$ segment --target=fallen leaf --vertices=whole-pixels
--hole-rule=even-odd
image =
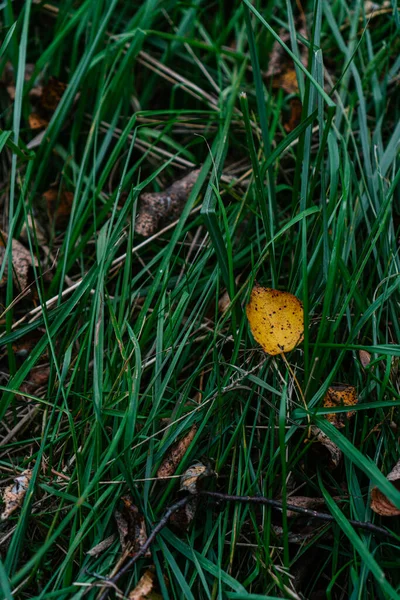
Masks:
[[[43,128],[47,126],[49,122],[50,121],[46,118],[42,117],[37,113],[31,113],[28,118],[28,122],[30,129],[34,130]]]
[[[287,94],[298,93],[299,89],[293,61],[286,51],[277,40],[273,45],[266,74],[266,77],[272,78],[272,84],[273,88],[278,89],[282,88]],[[306,25],[303,13],[297,17],[295,24],[296,30],[302,37],[307,38]],[[307,47],[298,41],[301,63],[307,67],[308,55],[308,51]],[[290,34],[288,30],[282,28],[279,32],[279,37],[285,44],[291,48]]]
[[[358,400],[356,389],[350,385],[336,385],[328,388],[328,389],[323,402],[324,407],[330,407],[353,406],[357,404]],[[347,413],[332,413],[326,415],[327,420],[331,422],[336,428],[343,428],[345,425],[345,418],[350,419],[356,412],[352,411]]]
[[[50,77],[47,83],[40,88],[40,93],[36,94],[32,100],[35,105],[35,108],[29,116],[29,125],[31,129],[39,129],[47,126],[62,97],[68,85],[54,77]]]
[[[284,127],[285,131],[289,133],[295,129],[299,124],[301,120],[302,110],[302,104],[299,98],[295,97],[290,100],[290,116],[288,122],[284,123]]]
[[[2,83],[5,84],[6,88],[11,100],[14,100],[16,91],[15,82],[15,75],[14,68],[11,62],[7,62],[4,69],[1,79]],[[34,85],[31,89],[29,93],[29,97],[34,97],[41,94],[41,85],[42,75],[39,75],[35,80]],[[24,81],[26,82],[30,80],[35,68],[35,64],[31,63],[25,63]]]
[[[271,355],[275,355],[290,351],[302,341],[304,329],[304,316],[302,303],[294,296],[287,292],[283,292],[269,288],[264,288],[257,285],[252,290],[250,301],[246,308],[247,315],[252,333],[255,339],[263,348],[265,352]]]
[[[58,188],[54,187],[41,194],[47,206],[47,211],[50,222],[54,224],[56,228],[63,229],[67,227],[72,208],[74,198],[74,194],[70,191],[62,190],[60,191]]]
[[[335,469],[339,465],[342,455],[341,450],[330,440],[326,434],[322,432],[319,428],[315,426],[311,426],[311,432],[313,436],[313,444],[318,443],[322,445],[322,447],[326,449],[328,454],[328,464],[331,469]]]
[[[22,505],[25,496],[33,473],[29,469],[22,472],[19,476],[15,478],[13,484],[5,488],[3,495],[3,501],[5,505],[4,509],[1,515],[1,520],[5,520],[9,518],[10,515]]]
[[[121,498],[123,506],[121,511],[116,511],[115,516],[119,533],[121,546],[123,551],[127,550],[129,547],[129,553],[131,556],[140,550],[141,548],[147,540],[147,535],[144,517],[139,511],[138,507],[133,502],[130,496],[125,496]],[[147,550],[144,556],[147,557],[151,556],[150,550]]]
[[[131,591],[128,597],[129,600],[161,600],[162,596],[154,592],[154,588],[156,577],[154,569],[147,569],[141,578],[136,586],[133,591]]]
[[[192,494],[197,494],[199,490],[199,485],[201,480],[209,476],[213,475],[212,469],[202,463],[198,462],[187,469],[183,474],[180,481],[180,490],[188,492]]]
[[[173,445],[171,447],[166,458],[163,461],[157,472],[157,477],[162,478],[167,478],[174,474],[181,461],[183,458],[197,431],[197,426],[193,425],[187,434]]]
[[[135,226],[135,232],[143,236],[147,237],[155,233],[160,223],[166,220],[172,220],[178,218],[182,211],[190,193],[200,173],[200,168],[188,174],[187,176],[173,183],[172,185],[161,192],[149,193],[143,193],[140,198],[140,207]]]
[[[170,525],[174,527],[180,531],[186,532],[188,529],[195,516],[198,505],[198,498],[194,495],[193,499],[184,506],[172,514],[169,520]]]
[[[313,510],[324,504],[325,502],[324,498],[316,498],[301,496],[292,496],[287,498],[287,503],[300,508],[313,509]],[[287,517],[292,517],[299,516],[299,513],[298,513],[289,509],[288,508],[287,513]]]
[[[117,535],[113,534],[112,534],[97,544],[87,552],[87,555],[94,557],[98,556],[99,555],[104,551],[110,547],[115,540]]]
[[[400,509],[394,506],[392,502],[376,487],[373,487],[371,491],[371,509],[379,515],[390,517],[400,515]],[[387,476],[388,481],[392,482],[396,489],[400,490],[400,459],[392,470]]]
[[[230,298],[229,294],[227,290],[225,290],[225,291],[221,296],[218,302],[218,310],[223,314],[227,311],[230,305]]]
[[[359,353],[360,362],[365,369],[369,365],[371,360],[371,356],[370,353],[364,350],[360,350]]]
[[[28,273],[29,269],[32,265],[39,266],[36,257],[32,263],[31,253],[18,240],[12,239],[12,254],[13,276],[14,282],[21,290],[25,290],[28,285]],[[0,264],[4,260],[5,254],[5,250],[7,243],[8,235],[0,229]],[[5,268],[3,279],[0,282],[0,286],[5,284],[7,280],[8,268],[8,263]]]

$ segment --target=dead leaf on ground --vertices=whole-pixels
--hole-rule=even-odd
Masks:
[[[287,503],[296,507],[315,510],[316,509],[325,503],[324,498],[315,498],[303,496],[292,496],[287,498]],[[299,516],[300,513],[287,509],[287,517],[292,517]]]
[[[132,498],[129,496],[125,496],[121,498],[123,504],[122,511],[115,511],[115,517],[117,524],[122,550],[124,551],[129,549],[129,554],[132,555],[139,551],[147,540],[147,534],[144,516],[140,513],[138,508],[133,502]],[[147,557],[151,556],[150,550],[147,550],[144,556]]]
[[[364,350],[360,350],[359,353],[360,362],[364,368],[368,367],[371,361],[371,354],[368,352]]]
[[[199,491],[201,481],[205,478],[210,476],[214,474],[210,466],[207,466],[200,462],[198,462],[189,467],[183,474],[180,481],[180,490],[188,492],[192,494],[197,494]]]
[[[33,266],[33,264],[38,267],[38,262],[35,257],[32,263],[32,259],[30,251],[23,246],[18,240],[12,239],[12,256],[13,276],[14,284],[23,291],[28,285],[28,276],[29,268]],[[6,248],[8,237],[6,233],[0,230],[0,265],[5,258]],[[0,287],[6,284],[9,265],[7,263],[2,280],[0,280]]]
[[[169,187],[162,192],[146,193],[141,194],[140,199],[140,207],[135,226],[135,232],[145,237],[149,237],[155,233],[160,223],[170,220],[177,219],[180,215],[191,192],[200,172],[200,168],[188,174],[186,177],[175,182]]]
[[[272,78],[272,84],[273,88],[278,89],[282,88],[287,94],[297,93],[299,89],[293,61],[278,41],[275,41],[273,45],[266,74],[266,77]],[[296,32],[300,34],[303,38],[307,38],[306,25],[304,15],[302,14],[297,17],[295,24]],[[298,45],[300,54],[300,58],[303,65],[307,67],[308,55],[308,48],[298,40]],[[280,39],[291,49],[290,34],[288,30],[282,28],[279,32]]]
[[[63,229],[67,227],[71,212],[74,198],[74,194],[70,191],[62,190],[54,187],[41,194],[47,206],[47,212],[50,223],[53,223],[57,229]]]
[[[15,82],[15,75],[14,68],[11,62],[7,62],[4,69],[1,79],[2,83],[6,86],[6,89],[9,95],[11,100],[14,100],[16,91]],[[43,76],[39,75],[35,80],[34,84],[29,93],[29,97],[33,98],[41,95],[42,91],[41,84]],[[24,81],[26,82],[30,81],[35,68],[35,64],[31,63],[25,63]]]
[[[299,125],[301,121],[302,109],[302,104],[299,98],[295,97],[290,100],[290,115],[288,121],[284,123],[284,128],[287,133],[289,133],[295,129]]]
[[[252,333],[255,339],[263,348],[265,352],[271,355],[275,355],[288,352],[297,346],[303,339],[304,325],[304,315],[302,303],[292,294],[256,285],[252,291],[250,301],[246,308],[247,315]]]
[[[355,387],[350,385],[335,385],[328,388],[328,389],[323,402],[324,407],[332,407],[353,406],[357,404],[358,402],[357,392]],[[355,411],[351,411],[346,413],[333,413],[325,415],[328,421],[330,421],[336,428],[343,428],[345,425],[345,419],[351,418],[355,413]]]
[[[194,495],[193,499],[184,506],[177,511],[172,514],[169,520],[169,524],[173,527],[180,531],[185,532],[187,531],[195,516],[198,505],[198,498]]]
[[[37,95],[35,103],[35,108],[29,116],[29,125],[31,129],[39,129],[47,126],[63,95],[67,87],[66,83],[62,82],[55,77],[50,77],[47,83],[41,89],[41,93]]]
[[[104,551],[110,547],[115,540],[116,538],[116,534],[112,534],[97,544],[87,552],[87,555],[94,557],[98,556],[99,555]]]
[[[3,501],[5,505],[4,509],[1,515],[1,520],[5,520],[9,518],[9,516],[21,506],[25,497],[33,473],[29,469],[22,472],[19,476],[15,478],[13,484],[5,488],[3,495]]]
[[[166,458],[164,459],[157,472],[157,477],[162,478],[167,478],[173,475],[178,467],[192,441],[194,438],[197,431],[197,426],[194,424],[186,435],[175,443],[171,447]]]
[[[312,442],[314,447],[318,442],[324,448],[325,448],[328,454],[328,462],[329,468],[334,469],[339,465],[342,455],[341,450],[330,440],[328,436],[324,433],[316,426],[311,426],[311,432],[313,436]]]
[[[154,588],[156,580],[156,576],[154,568],[146,570],[136,586],[130,593],[128,597],[129,600],[161,600],[163,597],[156,592],[155,593]]]
[[[379,515],[389,517],[400,515],[400,509],[394,506],[392,502],[375,486],[371,491],[371,509]],[[400,491],[400,459],[391,472],[387,475],[387,479]]]

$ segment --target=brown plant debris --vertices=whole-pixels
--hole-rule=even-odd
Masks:
[[[121,545],[123,552],[127,550],[130,556],[132,556],[141,549],[147,539],[146,527],[144,517],[139,511],[138,507],[133,502],[132,498],[129,496],[125,496],[121,498],[123,506],[121,511],[116,511],[115,514]],[[146,558],[150,556],[150,550],[145,553]]]
[[[189,467],[183,474],[181,478],[180,484],[180,490],[183,491],[188,492],[191,494],[198,494],[200,486],[200,482],[205,478],[210,476],[214,474],[210,466],[207,466],[200,462],[198,462]]]
[[[300,124],[302,112],[302,104],[299,98],[295,97],[290,100],[290,115],[288,120],[284,124],[284,128],[287,133],[289,133],[292,131]]]
[[[298,93],[299,89],[293,61],[278,41],[275,41],[272,48],[266,77],[271,78],[273,88],[278,89],[282,88],[287,94]],[[295,25],[296,30],[302,37],[307,38],[306,23],[303,13],[297,17]],[[307,47],[298,41],[301,63],[307,67],[308,55]],[[279,31],[279,38],[291,49],[290,34],[286,28]]]
[[[47,83],[41,88],[41,92],[38,96],[35,105],[35,109],[29,116],[29,125],[31,129],[39,129],[47,126],[63,95],[67,87],[66,83],[62,82],[55,77],[50,77]]]
[[[364,350],[360,350],[359,353],[359,358],[361,363],[364,368],[368,367],[371,361],[371,354],[368,352]]]
[[[155,581],[156,583],[156,577],[154,567],[146,570],[136,586],[130,593],[128,597],[129,600],[155,600],[162,599],[160,595],[154,591]]]
[[[19,508],[22,504],[29,486],[30,481],[33,473],[29,469],[24,471],[14,479],[14,483],[4,489],[3,495],[4,509],[1,515],[1,520],[7,520],[11,514]]]
[[[173,475],[178,467],[192,441],[193,440],[197,430],[197,426],[193,425],[187,434],[171,446],[170,450],[157,471],[157,477],[162,478],[167,478]]]
[[[379,515],[389,517],[400,515],[400,509],[394,506],[392,502],[375,486],[371,491],[371,509]],[[388,481],[392,482],[396,489],[400,490],[400,459],[391,471],[387,476]]]
[[[316,426],[311,426],[311,432],[313,436],[313,445],[319,444],[326,449],[328,456],[328,464],[331,469],[335,469],[339,465],[342,455],[341,450],[330,440],[328,436],[324,433]]]
[[[358,400],[357,393],[355,387],[350,385],[344,385],[340,384],[329,387],[323,401],[324,407],[332,407],[353,406],[357,404]],[[326,415],[327,420],[331,422],[336,428],[343,428],[345,425],[345,420],[350,418],[355,414],[354,410],[346,413],[332,413]]]
[[[62,190],[60,191],[58,188],[54,187],[46,191],[42,195],[47,207],[48,216],[50,223],[54,224],[57,229],[63,229],[67,227],[72,208],[74,198],[74,194],[70,191]]]
[[[87,552],[87,555],[94,557],[98,556],[112,545],[116,538],[116,534],[112,534],[97,544]]]
[[[291,496],[286,499],[290,505],[302,508],[318,509],[317,508],[325,503],[324,498],[315,497],[317,498],[302,496]],[[287,514],[288,517],[295,517],[298,513],[288,509]]]
[[[178,530],[183,532],[187,531],[194,518],[195,517],[198,505],[198,497],[194,497],[187,504],[175,512],[170,518],[170,524]]]
[[[33,264],[38,267],[38,262],[36,258],[32,261],[31,253],[18,240],[12,239],[12,257],[13,279],[16,286],[23,291],[28,287],[28,276],[29,268],[33,266]],[[8,235],[0,229],[0,265],[5,258]],[[7,279],[9,265],[7,263],[2,280],[0,280],[0,287],[6,283]]]
[[[135,232],[145,237],[149,237],[155,233],[160,223],[167,221],[171,221],[179,217],[198,177],[201,169],[196,169],[183,178],[175,182],[162,192],[146,193],[141,194],[140,201],[140,207],[135,226]]]

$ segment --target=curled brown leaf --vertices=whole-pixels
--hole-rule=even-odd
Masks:
[[[170,186],[161,192],[147,193],[143,193],[140,198],[140,207],[135,226],[135,232],[147,238],[155,233],[160,223],[168,220],[172,220],[179,217],[198,177],[201,169],[197,169],[188,174],[187,176],[175,182]]]
[[[19,508],[22,504],[29,486],[30,481],[33,473],[29,469],[24,471],[14,479],[14,483],[4,489],[3,495],[4,509],[1,515],[1,520],[7,520],[11,514]]]
[[[379,515],[390,517],[400,515],[400,509],[395,506],[376,486],[371,491],[371,509]],[[387,479],[400,491],[400,459],[394,467],[391,472],[387,475]]]
[[[165,459],[164,459],[157,472],[157,477],[162,478],[167,478],[173,475],[178,467],[192,441],[193,440],[197,430],[197,426],[193,425],[187,434],[173,445],[170,449]]]

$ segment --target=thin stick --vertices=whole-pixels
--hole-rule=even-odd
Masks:
[[[249,496],[239,496],[222,493],[207,491],[201,491],[200,495],[209,497],[218,500],[226,502],[234,502],[267,505],[279,510],[282,510],[283,505],[282,502],[261,496],[257,496],[253,497]],[[306,515],[311,517],[329,522],[336,522],[335,517],[331,514],[319,512],[312,509],[300,507],[295,505],[286,504],[286,510]],[[369,532],[387,536],[397,540],[399,538],[384,528],[369,522],[365,522],[348,519],[348,521],[354,528],[363,529]]]

